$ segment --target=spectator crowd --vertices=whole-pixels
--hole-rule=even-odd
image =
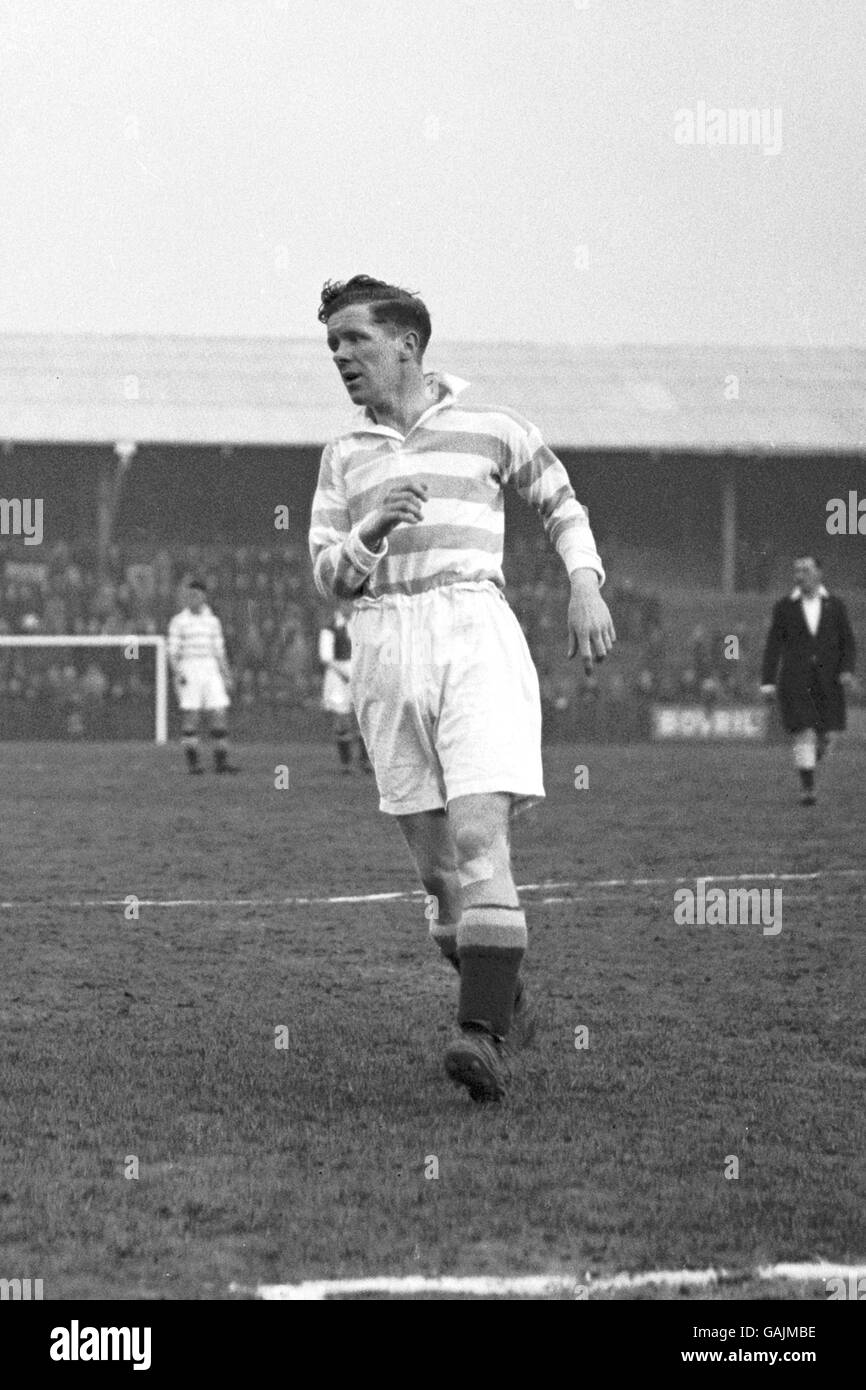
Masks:
[[[321,672],[317,658],[318,630],[331,614],[314,588],[305,548],[288,542],[276,547],[131,543],[112,547],[101,570],[93,547],[63,543],[41,547],[38,559],[19,541],[0,542],[0,635],[163,635],[173,614],[183,605],[183,580],[195,575],[203,579],[223,628],[234,677],[233,724],[240,737],[277,737],[315,721],[321,690]],[[755,701],[761,633],[741,628],[724,633],[695,625],[689,638],[670,639],[659,596],[617,579],[604,590],[618,631],[617,657],[587,680],[577,662],[565,662],[568,583],[558,556],[542,543],[519,538],[506,554],[507,595],[527,637],[539,674],[547,735],[620,740],[647,735],[652,702],[719,704]],[[135,661],[119,647],[0,648],[0,737],[148,737],[153,713],[153,658],[146,647]],[[731,660],[730,638],[739,641],[737,656]]]
[[[183,606],[183,580],[195,575],[204,579],[223,627],[236,681],[234,703],[240,711],[263,707],[302,709],[316,706],[320,681],[315,655],[317,626],[325,611],[312,586],[306,554],[290,543],[273,550],[240,546],[175,545],[171,547],[113,546],[101,573],[92,547],[60,543],[43,549],[37,561],[24,546],[12,542],[0,547],[0,634],[27,636],[165,634],[171,616]],[[112,736],[146,736],[147,709],[153,706],[153,664],[145,649],[132,661],[122,648],[0,648],[0,715],[24,736],[39,732],[80,735],[98,726]],[[135,720],[124,716],[135,708]]]

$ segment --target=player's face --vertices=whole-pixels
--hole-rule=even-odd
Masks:
[[[200,589],[189,589],[187,592],[188,605],[193,613],[197,613],[203,608],[205,601],[205,595]]]
[[[811,558],[803,558],[796,561],[794,567],[794,576],[795,582],[806,595],[812,595],[820,585],[820,572]]]
[[[403,366],[406,360],[402,338],[390,325],[376,323],[372,317],[370,305],[349,305],[331,315],[327,324],[327,343],[350,398],[358,405],[372,407],[390,400],[399,394]]]

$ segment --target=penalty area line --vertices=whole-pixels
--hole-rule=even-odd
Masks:
[[[48,899],[32,900],[0,900],[0,911],[44,907],[65,909],[125,908],[134,896],[137,907],[165,909],[190,908],[245,908],[268,909],[288,907],[356,905],[390,902],[405,902],[424,898],[423,889],[348,895],[298,895],[279,898],[147,898],[131,893],[121,898]],[[864,878],[866,869],[854,868],[836,868],[809,872],[763,872],[669,877],[540,882],[517,885],[519,893],[565,893],[562,897],[547,897],[542,900],[544,904],[586,901],[587,891],[608,890],[630,891],[642,888],[664,888],[701,881],[708,883],[740,883],[771,882],[812,883],[822,880]]]
[[[578,1276],[558,1274],[514,1276],[387,1276],[306,1281],[296,1284],[259,1284],[253,1287],[232,1283],[228,1291],[253,1296],[265,1301],[319,1301],[351,1294],[395,1294],[448,1293],[482,1297],[494,1297],[511,1295],[538,1296],[567,1294],[574,1298],[588,1298],[595,1294],[633,1290],[654,1286],[675,1289],[712,1287],[723,1283],[779,1280],[803,1283],[837,1278],[858,1280],[866,1275],[866,1264],[853,1265],[820,1261],[811,1263],[782,1263],[742,1271],[715,1270],[664,1270],[633,1274],[623,1273],[608,1277]]]

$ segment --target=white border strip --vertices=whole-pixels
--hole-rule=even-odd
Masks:
[[[858,1279],[866,1276],[866,1264],[847,1265],[820,1261],[816,1263],[782,1263],[749,1271],[701,1270],[657,1271],[635,1274],[624,1273],[596,1279],[587,1274],[582,1278],[563,1274],[516,1276],[383,1276],[367,1278],[304,1281],[298,1284],[262,1284],[249,1288],[232,1282],[230,1293],[250,1294],[264,1301],[323,1301],[334,1295],[383,1293],[401,1295],[434,1292],[493,1297],[511,1294],[534,1296],[570,1294],[574,1297],[585,1291],[587,1295],[657,1286],[672,1288],[710,1287],[723,1282],[747,1282],[751,1279],[808,1282],[833,1278]]]
[[[408,901],[425,897],[421,889],[362,894],[327,896],[292,896],[280,898],[193,898],[149,899],[136,896],[139,907],[158,908],[205,908],[228,907],[278,908],[282,907],[355,905]],[[586,900],[586,890],[667,887],[696,882],[695,875],[670,878],[642,878],[530,883],[518,885],[519,893],[536,893],[554,890],[583,890],[581,897],[571,891],[562,896],[548,896],[541,901],[546,904]],[[699,875],[707,883],[772,881],[777,882],[809,882],[842,878],[864,878],[866,868],[838,868],[806,873],[759,872],[743,874]],[[61,900],[57,899],[19,900],[0,901],[0,911],[48,906],[64,909],[123,908],[128,902],[127,896],[120,898]]]

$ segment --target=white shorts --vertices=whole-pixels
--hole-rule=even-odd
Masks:
[[[360,726],[376,774],[382,812],[397,815],[442,808],[461,795],[503,792],[522,802],[544,797],[541,751],[541,713],[538,680],[521,627],[500,590],[488,581],[453,583],[412,596],[399,594],[358,601],[350,624],[353,647],[352,692]]]
[[[187,663],[181,673],[184,680],[178,691],[179,704],[182,711],[223,711],[229,707],[230,700],[216,661],[207,660]]]

